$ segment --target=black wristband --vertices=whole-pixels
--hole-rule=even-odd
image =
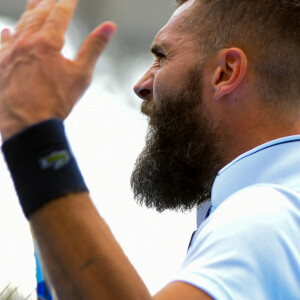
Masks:
[[[75,159],[72,153],[66,137],[63,123],[57,119],[52,119],[36,124],[28,128],[5,141],[2,146],[2,150],[13,180],[24,213],[27,218],[33,213],[40,208],[53,200],[71,193],[83,192],[88,190]]]

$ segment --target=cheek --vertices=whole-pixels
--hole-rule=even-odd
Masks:
[[[154,79],[153,86],[153,95],[154,101],[157,107],[160,107],[162,102],[164,98],[172,98],[172,95],[175,95],[179,90],[180,92],[180,85],[178,85],[178,79],[176,79],[176,74],[173,73],[175,72],[168,72],[167,69],[162,69],[157,72],[157,73]]]
[[[162,98],[164,97],[165,92],[165,88],[166,88],[168,83],[162,71],[161,70],[157,72],[153,83],[153,99],[157,107],[160,107],[161,105]]]

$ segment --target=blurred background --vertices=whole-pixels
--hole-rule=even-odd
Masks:
[[[63,53],[67,58],[74,58],[80,45],[91,30],[103,21],[112,20],[118,24],[117,34],[97,63],[93,82],[66,122],[66,127],[69,139],[91,193],[95,205],[110,227],[114,235],[153,295],[170,281],[184,260],[191,234],[196,227],[196,211],[183,213],[169,212],[160,213],[139,206],[135,203],[130,187],[130,177],[136,158],[143,148],[147,126],[147,119],[139,113],[141,100],[132,92],[133,85],[152,63],[153,59],[148,50],[157,32],[168,20],[174,10],[172,0],[81,0],[72,23],[69,28]],[[1,155],[0,165],[0,299],[36,299],[35,263],[32,239],[29,226],[22,213],[6,166]],[[17,20],[21,15],[26,5],[26,0],[0,0],[0,29],[9,26],[13,28]]]

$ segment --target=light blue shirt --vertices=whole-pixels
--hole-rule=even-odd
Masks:
[[[282,138],[266,143],[243,154],[219,171],[212,188],[212,214],[200,224],[182,267],[174,279],[187,282],[203,290],[216,299],[300,299],[300,135]]]

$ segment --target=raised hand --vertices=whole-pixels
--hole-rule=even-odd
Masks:
[[[71,111],[77,101],[85,91],[90,82],[95,63],[116,30],[115,24],[110,22],[103,23],[92,32],[85,41],[78,53],[77,58],[73,61],[64,58],[61,53],[64,42],[64,36],[77,4],[78,0],[30,0],[24,13],[17,24],[15,34],[11,33],[8,29],[4,29],[1,34],[0,67],[0,129],[3,141],[9,137],[30,125],[54,117],[64,120]]]

